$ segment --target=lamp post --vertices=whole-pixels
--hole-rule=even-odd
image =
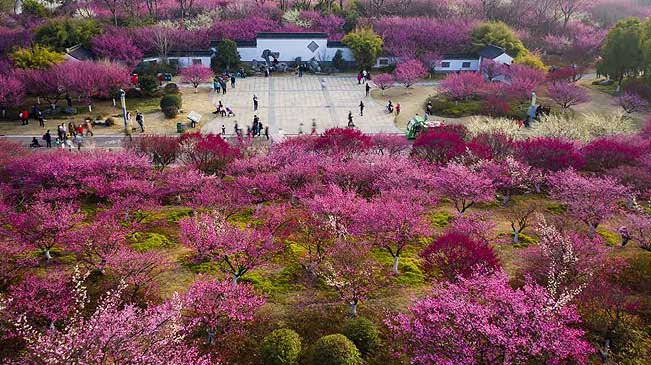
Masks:
[[[122,110],[124,127],[126,137],[131,135],[129,127],[127,121],[127,113],[125,95],[126,97],[126,92],[122,89],[119,90],[119,91]]]

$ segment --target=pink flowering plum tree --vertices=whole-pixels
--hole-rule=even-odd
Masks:
[[[34,249],[41,250],[48,261],[53,258],[51,251],[54,246],[59,245],[65,246],[69,237],[68,232],[69,227],[82,220],[83,216],[75,206],[58,204],[53,205],[41,202],[37,202],[29,206],[26,212],[16,216],[15,224],[20,238],[26,245],[31,245]]]
[[[141,252],[127,246],[121,248],[115,253],[107,258],[106,267],[107,277],[113,280],[113,284],[124,284],[125,286],[121,293],[127,302],[141,304],[155,301],[159,299],[159,276],[171,267],[169,259],[161,253],[156,251],[149,251]]]
[[[235,285],[230,281],[221,281],[205,276],[201,276],[194,281],[183,298],[185,308],[192,328],[198,327],[206,331],[208,344],[215,345],[218,339],[227,339],[231,335],[241,332],[244,326],[254,321],[256,312],[265,302],[265,298],[255,294],[253,287],[247,284]]]
[[[13,76],[9,75],[0,75],[0,105],[6,106],[12,106],[20,104],[25,94],[25,90],[21,80]]]
[[[142,61],[143,53],[133,42],[130,37],[123,34],[102,34],[91,39],[91,50],[98,58],[122,63],[133,69]]]
[[[7,309],[15,320],[24,315],[29,324],[37,328],[53,328],[55,324],[67,318],[72,312],[74,308],[74,299],[73,284],[69,275],[64,272],[51,272],[43,276],[37,276],[33,274],[29,274],[18,283],[10,287],[7,296],[12,299]]]
[[[556,309],[549,308],[549,295],[543,287],[528,283],[520,289],[511,288],[507,274],[501,271],[488,276],[473,276],[455,283],[445,283],[435,288],[431,295],[413,303],[408,312],[385,320],[393,333],[400,352],[408,357],[411,363],[416,365],[497,363],[508,364],[538,363],[567,362],[586,364],[594,350],[584,338],[584,331],[574,327],[580,321],[577,312],[571,307]]]
[[[80,62],[67,62],[54,66],[52,72],[57,72],[65,75],[62,82],[65,88],[68,93],[84,99],[90,111],[92,112],[92,98],[97,97],[108,97],[112,95],[116,95],[120,89],[127,88],[129,79],[129,70],[123,64],[108,62],[78,61]]]
[[[384,95],[384,91],[394,86],[396,79],[392,74],[386,73],[380,73],[382,74],[375,75],[372,80],[375,86],[381,90],[382,90],[382,95]]]
[[[620,184],[617,180],[611,177],[584,177],[572,170],[566,170],[549,175],[547,179],[548,183],[551,187],[550,197],[560,201],[567,206],[571,215],[587,225],[591,234],[595,232],[600,223],[614,215],[618,210],[617,202],[627,199],[628,189]]]
[[[651,251],[651,216],[643,213],[637,214],[628,214],[627,217],[630,224],[628,228],[629,234],[631,240],[638,243],[643,250]]]
[[[510,66],[507,75],[508,85],[506,88],[507,95],[519,100],[525,100],[531,97],[533,92],[545,81],[545,72],[527,66],[514,64]]]
[[[496,78],[505,74],[507,68],[503,64],[496,62],[491,59],[482,59],[480,71],[483,76],[488,80],[486,81],[492,82]]]
[[[547,89],[549,97],[564,110],[589,101],[589,97],[585,89],[572,83],[560,82],[555,82],[547,86]]]
[[[650,104],[636,93],[626,92],[617,98],[615,104],[623,109],[626,113],[631,114],[631,113],[644,111]]]
[[[493,186],[492,179],[463,165],[455,163],[452,163],[447,166],[440,169],[432,178],[432,182],[436,191],[443,197],[450,199],[459,213],[463,213],[469,208],[476,203],[493,201],[495,198],[495,187]]]
[[[209,81],[213,74],[212,70],[208,67],[204,66],[200,64],[193,64],[193,65],[183,68],[180,71],[182,78],[182,82],[191,83],[195,89],[195,93],[198,92],[198,88],[199,84]]]
[[[354,215],[355,227],[360,230],[363,235],[367,237],[371,245],[385,249],[393,257],[393,274],[398,275],[399,258],[402,252],[408,245],[416,243],[419,238],[427,236],[429,232],[428,226],[421,216],[424,212],[424,207],[415,202],[396,198],[379,197],[366,204],[360,206],[358,212]]]
[[[40,331],[29,324],[24,316],[18,319],[15,324],[26,345],[22,360],[31,363],[48,363],[59,364],[75,362],[90,364],[127,363],[154,364],[171,363],[185,365],[208,365],[214,363],[210,357],[200,355],[198,349],[187,344],[183,315],[183,302],[177,294],[164,303],[144,309],[132,304],[125,304],[121,298],[122,286],[108,293],[103,297],[90,317],[84,317],[84,310],[88,304],[88,294],[83,282],[84,276],[77,272],[73,277],[73,285],[75,296],[75,308],[70,319],[66,321],[63,327]]]
[[[525,163],[521,162],[510,156],[501,161],[490,160],[484,161],[479,165],[480,171],[493,179],[493,183],[498,192],[502,197],[502,205],[507,205],[513,195],[526,192],[531,189],[531,167]]]
[[[218,262],[223,270],[232,276],[234,284],[238,282],[249,270],[258,266],[279,250],[278,244],[274,242],[270,234],[250,228],[240,228],[224,220],[220,214],[214,213],[200,213],[195,216],[183,220],[180,224],[182,242],[196,249],[200,258],[207,257],[211,260]]]
[[[464,72],[460,73],[449,73],[441,83],[442,92],[448,97],[453,100],[467,100],[479,94],[486,84],[484,77],[480,73],[472,72]]]
[[[407,60],[398,64],[394,72],[396,80],[401,83],[407,88],[408,88],[412,85],[417,81],[427,75],[427,70],[420,61],[411,59],[413,60]]]
[[[317,276],[321,278],[326,285],[336,291],[341,299],[350,305],[350,316],[357,316],[357,307],[360,302],[368,298],[372,291],[380,286],[381,282],[381,278],[378,265],[370,256],[370,247],[362,243],[360,244],[349,241],[338,239],[331,249],[331,252],[319,266],[317,270]]]

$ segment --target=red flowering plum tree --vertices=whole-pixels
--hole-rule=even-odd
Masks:
[[[487,242],[473,235],[457,230],[449,230],[424,249],[420,255],[423,260],[423,264],[424,270],[433,276],[441,275],[446,279],[450,281],[456,281],[460,277],[469,277],[475,273],[480,272],[490,272],[499,267],[499,261]]]
[[[584,169],[588,171],[598,172],[602,172],[622,166],[630,166],[636,164],[644,149],[644,144],[636,143],[635,140],[619,138],[602,138],[594,139],[581,148],[581,152],[585,163]]]
[[[584,163],[583,158],[578,150],[575,142],[553,137],[540,137],[519,141],[516,145],[516,150],[518,158],[535,168],[553,171],[557,171],[572,167],[576,169],[581,168]]]
[[[180,160],[186,164],[208,174],[221,174],[228,164],[240,155],[239,149],[231,146],[218,135],[211,134],[205,135],[197,132],[195,133],[189,133],[182,135],[180,140],[181,146],[181,155]]]
[[[445,283],[435,288],[431,295],[413,303],[408,312],[386,320],[393,333],[401,352],[409,358],[411,363],[416,365],[496,363],[513,364],[531,363],[562,362],[566,361],[585,364],[594,350],[583,337],[584,331],[574,328],[580,318],[573,308],[549,309],[550,296],[543,287],[528,283],[522,289],[514,289],[510,287],[506,273],[498,272],[488,276],[474,276],[460,279],[458,283]]]

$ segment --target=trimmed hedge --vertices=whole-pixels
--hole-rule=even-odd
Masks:
[[[308,363],[311,365],[362,365],[362,360],[360,352],[352,341],[342,334],[333,334],[322,337],[313,345]]]
[[[265,337],[261,346],[261,359],[263,365],[292,365],[297,364],[301,351],[301,338],[296,332],[290,329],[285,328],[275,330],[270,334]]]

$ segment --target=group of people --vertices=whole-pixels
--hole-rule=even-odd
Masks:
[[[269,141],[269,126],[264,126],[260,119],[257,115],[254,115],[253,122],[251,126],[247,126],[246,136],[249,138],[258,137],[264,133],[265,138]],[[234,134],[238,137],[243,137],[243,130],[241,129],[236,121],[234,125]],[[224,124],[222,124],[222,136],[226,136],[226,128]]]
[[[66,127],[65,122],[57,126],[57,135],[54,141],[49,129],[46,132],[42,137],[42,139],[45,143],[45,147],[50,148],[54,147],[59,148],[65,148],[72,149],[73,145],[77,145],[77,149],[81,149],[83,142],[85,136],[93,136],[92,125],[90,119],[86,119],[83,123],[76,126],[71,120]],[[42,147],[36,137],[33,137],[30,146],[33,148]]]
[[[38,107],[38,105],[34,104],[31,113],[27,110],[26,109],[19,112],[19,118],[21,121],[22,125],[28,125],[30,117],[32,117],[38,121],[40,127],[45,127],[45,120],[43,114],[43,113]]]
[[[357,76],[358,84],[366,83],[369,81],[371,81],[371,73],[365,70],[360,70]]]
[[[395,111],[397,117],[400,113],[401,107],[399,103],[396,104],[394,108],[394,106],[391,100],[389,100],[387,105],[386,107],[387,113],[391,114]]]
[[[223,101],[219,100],[217,105],[216,106],[216,111],[213,112],[213,114],[217,114],[223,117],[233,117],[236,115],[235,114],[232,109],[228,106],[225,107],[222,103],[222,102]]]
[[[236,83],[236,79],[235,75],[231,75],[225,72],[221,75],[215,76],[213,79],[213,87],[216,93],[222,93],[222,95],[226,94],[227,90],[227,84],[230,80],[231,88],[235,88]]]

